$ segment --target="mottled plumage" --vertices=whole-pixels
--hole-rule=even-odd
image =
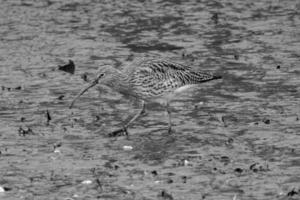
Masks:
[[[133,96],[142,101],[143,105],[143,109],[131,120],[126,124],[122,130],[126,130],[129,124],[135,120],[144,110],[144,101],[150,101],[159,99],[165,101],[161,103],[166,104],[167,111],[169,118],[169,131],[171,130],[170,113],[168,107],[169,102],[174,95],[175,94],[193,85],[212,80],[222,78],[219,76],[215,76],[210,73],[201,71],[196,71],[190,67],[169,61],[157,59],[150,59],[132,63],[126,66],[122,70],[118,70],[112,67],[105,66],[100,68],[96,80],[88,87],[83,90],[73,101],[70,107],[72,107],[76,99],[88,89],[98,83],[100,79],[102,84],[104,84],[127,96]]]
[[[196,84],[207,81],[219,78],[221,77],[213,76],[212,74],[198,71],[194,71],[192,68],[176,63],[164,60],[146,60],[134,64],[132,67],[129,80],[132,89],[136,92],[138,97],[142,99],[157,98],[168,94],[174,92],[179,88],[184,86]]]

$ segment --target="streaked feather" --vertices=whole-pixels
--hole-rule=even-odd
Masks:
[[[154,97],[162,95],[166,93],[172,92],[177,89],[183,86],[187,85],[196,84],[207,81],[220,78],[209,73],[200,71],[195,71],[190,67],[169,61],[163,60],[147,60],[135,64],[132,68],[131,75],[129,80],[132,87],[137,91],[137,95],[143,97]]]

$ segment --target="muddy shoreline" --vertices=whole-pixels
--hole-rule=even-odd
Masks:
[[[57,200],[85,199],[192,200],[198,199],[217,200],[233,200],[300,199],[300,194],[300,134],[300,77],[299,61],[300,55],[300,31],[299,2],[290,0],[284,2],[270,1],[154,1],[126,0],[116,1],[29,1],[1,1],[0,18],[0,199],[38,199]],[[78,91],[91,80],[99,67],[105,65],[119,68],[140,57],[162,57],[192,66],[196,69],[212,71],[223,75],[222,81],[200,85],[194,90],[177,97],[171,104],[175,133],[171,135],[166,134],[167,122],[160,106],[155,104],[147,106],[148,113],[131,127],[129,137],[107,137],[108,132],[120,127],[121,123],[137,110],[136,104],[113,91],[100,92],[95,87],[79,99],[73,109],[67,108]],[[64,65],[68,64],[70,60],[74,61],[75,71],[61,70]]]

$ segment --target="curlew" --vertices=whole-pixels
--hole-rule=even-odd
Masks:
[[[179,93],[195,85],[212,80],[219,79],[222,77],[206,72],[195,70],[190,67],[170,61],[158,59],[149,59],[147,60],[135,62],[128,65],[121,70],[116,69],[112,67],[106,66],[101,67],[94,81],[87,87],[82,90],[73,100],[70,105],[70,108],[72,108],[77,98],[79,97],[89,89],[99,83],[99,81],[103,84],[113,89],[126,96],[134,97],[140,101],[142,105],[142,107],[128,122],[123,125],[123,127],[110,134],[116,135],[122,132],[128,134],[127,130],[128,126],[144,113],[145,109],[145,102],[154,101],[161,103],[165,108],[168,118],[168,132],[171,133],[171,116],[169,106],[170,101]]]

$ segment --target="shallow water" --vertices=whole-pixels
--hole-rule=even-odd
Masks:
[[[0,153],[0,186],[8,190],[0,194],[0,199],[165,199],[183,199],[244,199],[298,199],[300,176],[300,120],[300,77],[299,61],[300,53],[300,3],[291,0],[283,1],[185,1],[176,0],[162,1],[123,0],[113,1],[8,1],[2,0],[0,10]],[[203,84],[191,91],[178,96],[172,103],[172,114],[175,131],[173,135],[166,135],[166,120],[162,107],[155,104],[148,105],[148,114],[139,120],[129,129],[130,137],[109,138],[105,134],[119,127],[123,121],[136,111],[137,105],[113,91],[101,93],[94,88],[81,97],[71,111],[67,105],[86,83],[81,77],[85,72],[90,80],[99,66],[109,64],[118,68],[140,57],[162,57],[190,65],[202,70],[211,70],[224,76],[222,80]],[[66,64],[70,58],[77,67],[74,75],[57,70],[57,66]],[[132,146],[133,150],[124,150],[123,146]],[[51,117],[49,122],[46,117],[47,109]],[[88,185],[84,180],[92,180]]]

